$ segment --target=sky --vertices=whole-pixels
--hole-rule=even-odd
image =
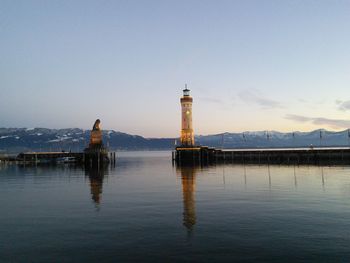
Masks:
[[[150,137],[172,137],[180,135],[180,98],[186,82],[194,99],[193,108],[194,129],[196,134],[209,134],[263,130],[292,131],[309,131],[315,129],[343,130],[350,127],[350,1],[290,1],[214,0],[110,1],[63,1],[0,0],[0,127],[91,128],[96,118],[100,118],[102,128]]]

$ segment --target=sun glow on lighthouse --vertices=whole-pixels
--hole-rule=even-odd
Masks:
[[[190,95],[190,91],[187,87],[187,83],[184,90],[183,91],[183,97],[180,99],[182,111],[182,126],[180,139],[183,146],[192,146],[195,144],[194,139],[194,135],[192,123],[192,105],[193,99]]]

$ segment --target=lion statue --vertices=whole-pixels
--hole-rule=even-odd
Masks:
[[[89,147],[92,148],[98,146],[98,147],[102,146],[102,132],[100,128],[100,121],[98,118],[95,122],[91,131],[90,139],[90,143]]]
[[[100,119],[97,119],[94,124],[92,130],[97,131],[95,130],[100,130]]]

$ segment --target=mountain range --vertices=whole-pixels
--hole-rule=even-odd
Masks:
[[[196,144],[214,147],[225,148],[253,148],[276,147],[300,147],[313,145],[314,146],[350,146],[350,132],[347,130],[337,132],[320,129],[309,132],[294,132],[286,133],[274,131],[265,131],[234,133],[225,133],[210,135],[201,135],[195,136]],[[0,152],[46,151],[81,151],[88,145],[89,141],[90,131],[76,128],[60,129],[34,128],[0,128]],[[145,138],[141,136],[124,133],[112,130],[103,130],[103,140],[106,146],[113,150],[166,150],[174,148],[175,141],[179,138]]]

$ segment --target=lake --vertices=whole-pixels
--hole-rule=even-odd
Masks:
[[[0,166],[0,262],[234,262],[350,262],[350,166],[294,166],[229,164],[205,167],[177,167],[172,165],[170,152],[117,152],[117,165],[98,171],[86,171],[82,168],[67,165],[27,167],[14,165]]]

